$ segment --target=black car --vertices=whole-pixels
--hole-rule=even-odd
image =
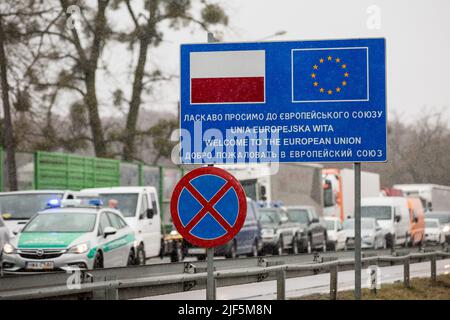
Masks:
[[[271,207],[267,208],[259,208],[260,220],[262,227],[262,239],[263,247],[262,249],[264,253],[270,253],[276,255],[281,255],[286,250],[290,250],[296,253],[298,243],[295,232],[299,229],[299,224],[294,222],[289,219],[285,210],[279,207]]]
[[[289,206],[285,207],[289,220],[293,221],[299,224],[300,226],[296,233],[300,251],[311,253],[315,249],[321,249],[322,251],[326,251],[327,243],[327,231],[325,222],[318,216],[314,207],[310,206]]]

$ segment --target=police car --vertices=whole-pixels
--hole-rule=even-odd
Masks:
[[[30,220],[19,234],[3,246],[3,271],[8,272],[33,271],[49,271],[81,269],[89,269],[126,266],[132,264],[135,259],[135,234],[125,221],[120,211],[108,208],[102,208],[100,202],[92,201],[90,206],[82,206],[74,200],[67,200],[61,204],[58,200],[50,200],[47,209],[38,213]]]

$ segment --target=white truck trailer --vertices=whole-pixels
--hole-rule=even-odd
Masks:
[[[405,196],[412,197],[419,197],[423,203],[423,207],[428,211],[450,211],[450,186],[446,186],[433,184],[397,184],[393,186],[396,189],[402,190]]]
[[[354,186],[354,170],[350,169],[343,169],[330,168],[322,170],[324,198],[324,216],[339,217],[342,222],[345,218],[354,216]],[[380,178],[379,174],[363,171],[361,173],[361,197],[376,197],[380,196]]]

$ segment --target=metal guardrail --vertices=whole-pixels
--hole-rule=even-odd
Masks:
[[[195,289],[203,289],[206,285],[206,273],[204,268],[195,266],[191,263],[176,263],[171,271],[184,264],[183,272],[176,274],[154,274],[147,276],[125,277],[124,271],[119,268],[112,273],[113,269],[103,270],[94,270],[97,275],[90,277],[91,283],[82,283],[76,288],[70,289],[63,280],[67,281],[68,274],[52,274],[54,282],[45,284],[29,283],[27,287],[16,282],[16,286],[5,287],[3,281],[9,278],[0,280],[0,299],[130,299],[172,293],[188,291],[195,287]],[[243,266],[228,269],[224,269],[225,262],[220,266],[220,260],[216,260],[218,267],[214,273],[215,282],[214,291],[218,287],[258,282],[276,280],[277,284],[277,299],[285,299],[285,282],[286,278],[300,277],[322,273],[330,273],[330,298],[336,300],[338,272],[341,271],[354,269],[354,259],[337,259],[337,257],[322,257],[321,261],[303,264],[292,261],[296,256],[281,256],[277,259],[292,260],[287,262],[273,259],[259,258],[256,265],[247,266],[251,259],[236,259],[233,263],[244,261]],[[431,279],[436,282],[436,259],[450,257],[450,253],[442,251],[421,253],[409,253],[399,256],[386,255],[363,257],[362,262],[364,266],[375,264],[379,266],[395,265],[404,264],[404,284],[409,287],[409,263],[431,261]],[[134,271],[154,268],[159,265],[134,267]],[[31,277],[19,277],[19,279],[29,280]],[[100,276],[97,271],[107,272]],[[44,279],[50,275],[43,275]]]

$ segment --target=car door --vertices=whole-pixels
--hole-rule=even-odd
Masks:
[[[283,236],[283,244],[286,245],[290,245],[293,239],[293,228],[292,224],[287,215],[285,211],[280,210],[281,223],[280,227],[282,231],[281,232]]]
[[[151,217],[148,217],[148,221],[147,228],[148,234],[149,244],[147,253],[149,257],[156,256],[159,254],[161,245],[161,219],[159,207],[157,199],[157,194],[152,190],[146,194],[149,198],[152,212]]]
[[[343,228],[341,221],[337,220],[336,222],[337,234],[337,240],[340,245],[344,246],[346,241],[346,234]]]
[[[112,226],[117,230],[116,234],[110,236],[110,242],[108,242],[108,245],[111,250],[111,254],[112,262],[113,266],[126,266],[127,259],[130,253],[128,244],[129,240],[129,229],[125,228],[126,224],[124,224],[120,216],[115,213],[111,212],[107,212],[110,221]]]
[[[316,211],[309,209],[311,210],[308,210],[310,214],[311,228],[313,246],[314,246],[322,244],[323,239],[320,226],[319,218],[315,212]]]
[[[99,246],[102,250],[103,256],[103,266],[106,268],[115,266],[114,265],[114,257],[109,249],[108,244],[112,239],[113,235],[107,236],[105,239],[104,232],[105,228],[108,227],[112,227],[112,225],[105,211],[100,214],[100,216],[98,234],[98,240]]]

